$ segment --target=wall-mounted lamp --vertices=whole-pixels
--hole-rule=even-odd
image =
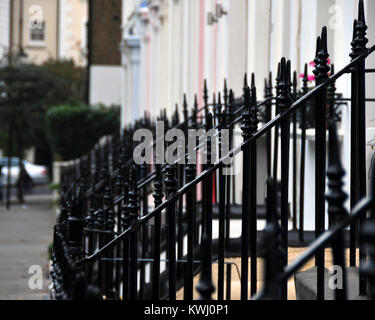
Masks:
[[[208,25],[213,25],[213,24],[218,22],[218,20],[212,12],[208,12],[207,17],[207,21]]]
[[[228,13],[224,8],[222,4],[217,4],[216,7],[216,16],[217,18],[221,18],[223,15],[227,15]]]

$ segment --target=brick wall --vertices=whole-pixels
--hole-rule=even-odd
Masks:
[[[92,12],[93,17],[92,30],[92,65],[121,65],[121,54],[119,49],[119,45],[121,41],[121,0],[92,0],[93,7]]]

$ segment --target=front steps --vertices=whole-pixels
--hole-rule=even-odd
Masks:
[[[295,282],[296,292],[296,300],[317,300],[317,269],[318,268],[314,267],[308,270],[296,273],[294,278]],[[358,268],[354,267],[346,268],[347,276],[347,300],[368,300],[368,298],[359,295],[359,272]],[[329,286],[329,280],[333,275],[329,273],[328,269],[325,269],[325,300],[335,300],[335,290],[332,290]]]

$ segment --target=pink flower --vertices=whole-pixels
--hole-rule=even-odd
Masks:
[[[310,82],[315,81],[315,75],[308,75],[308,81]]]
[[[315,81],[315,75],[308,75],[308,81],[310,82]],[[300,74],[299,76],[300,78],[304,78],[304,74]]]

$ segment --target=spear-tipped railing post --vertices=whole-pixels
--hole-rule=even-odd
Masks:
[[[194,100],[194,105],[192,118],[191,122],[192,120],[192,128],[195,128],[196,130],[198,123],[198,97],[199,96],[195,95]]]
[[[219,196],[219,233],[218,256],[218,281],[217,292],[218,300],[224,300],[224,279],[225,245],[225,220],[226,198],[226,178],[223,171],[224,169],[222,165],[218,170],[219,182],[219,186],[218,190]],[[219,138],[219,158],[225,156],[223,147],[226,142],[222,133],[222,129],[225,129],[226,125],[226,120],[225,111],[226,110],[222,111],[221,96],[219,92],[219,98],[218,105],[216,109],[217,115]],[[224,96],[225,94],[225,85],[224,87]]]
[[[122,266],[122,292],[123,300],[125,301],[129,299],[129,255],[130,257],[129,248],[129,244],[130,242],[129,237],[126,237],[123,242],[122,247],[122,259],[123,257]],[[130,218],[129,213],[127,208],[129,197],[129,174],[128,176],[128,181],[124,183],[124,198],[121,211],[121,231],[124,232],[129,228],[130,224]]]
[[[277,205],[277,181],[270,177],[267,182],[267,196],[266,200],[267,208],[267,225],[264,231],[265,254],[264,273],[264,286],[261,293],[253,299],[266,300],[276,300],[280,299],[280,283],[278,278],[282,271],[282,265],[280,259],[280,227],[278,222]]]
[[[195,187],[188,189],[186,196],[186,208],[188,237],[187,242],[187,260],[185,276],[184,285],[184,299],[189,301],[193,300],[193,289],[194,267],[194,247],[196,237],[195,233],[196,225],[196,188]],[[191,183],[194,179],[196,175],[196,165],[195,160],[193,155],[188,155],[186,168],[185,166],[186,182],[187,184]]]
[[[293,128],[293,191],[293,196],[292,194],[293,202],[293,230],[297,230],[297,165],[298,167],[297,158],[297,110],[292,114]],[[293,86],[292,97],[294,103],[297,99],[298,97],[297,84],[297,74],[295,70],[293,74],[293,77],[292,88]]]
[[[207,80],[204,80],[203,96],[204,106],[205,119],[207,122],[207,119],[209,111],[208,98],[209,100],[207,85]]]
[[[328,181],[328,186],[329,190],[326,196],[328,204],[328,213],[332,226],[333,226],[343,221],[348,215],[344,206],[344,203],[347,198],[347,196],[343,189],[344,184],[343,179],[345,172],[341,165],[336,126],[334,120],[330,118],[329,129],[329,150],[330,156],[329,167],[327,171]],[[341,267],[342,272],[342,288],[336,288],[335,293],[336,300],[346,300],[347,296],[346,289],[346,270],[345,251],[344,235],[342,230],[332,242],[333,265]]]
[[[200,279],[196,288],[200,295],[200,300],[212,300],[212,294],[215,290],[215,289],[212,283],[212,185],[213,187],[212,178],[212,174],[208,174],[203,183],[203,194],[204,210],[203,219],[205,220],[202,232],[201,253],[201,259],[202,263]],[[212,166],[212,157],[211,150],[213,142],[209,133],[207,136],[207,165],[204,166],[208,169]],[[211,113],[208,113],[208,116],[206,120],[206,129],[208,133],[213,127],[213,118]]]
[[[226,225],[225,229],[226,233],[226,242],[225,246],[227,250],[229,249],[230,237],[230,228],[231,206],[231,194],[233,191],[233,198],[232,202],[234,202],[235,197],[235,186],[234,188],[235,180],[235,176],[228,173],[227,178],[227,189],[226,208],[226,212],[225,217],[226,221]],[[233,118],[234,98],[234,94],[232,90],[230,90],[229,93],[228,103],[226,105],[226,114],[227,128],[229,131],[229,150],[231,150],[233,145],[233,124],[232,126]],[[231,169],[233,173],[233,159],[231,159],[231,167],[227,168],[227,170]]]
[[[167,209],[168,233],[168,270],[169,292],[169,300],[172,301],[176,300],[176,202],[172,202]],[[174,164],[168,164],[166,168],[166,177],[165,181],[166,189],[166,193],[167,199],[173,197],[176,191],[176,187],[177,183],[176,178],[176,168]]]
[[[273,176],[277,181],[278,177],[278,165],[279,145],[279,133],[280,125],[276,125],[274,131],[274,147],[273,158],[274,156],[273,163]],[[280,93],[281,67],[280,62],[278,65],[276,81],[276,87],[275,85],[276,91],[276,97],[278,97]],[[277,99],[276,98],[275,109],[275,116],[277,116],[280,112],[279,104],[279,100]]]
[[[242,189],[242,216],[241,247],[241,300],[248,300],[248,267],[249,239],[249,228],[250,206],[250,200],[249,196],[250,192],[250,167],[246,165],[243,166]],[[241,128],[244,142],[251,137],[251,125],[250,121],[251,113],[251,91],[247,84],[247,78],[245,75],[244,84],[244,96],[243,94],[245,109],[242,115],[242,124]],[[250,146],[245,146],[242,151],[243,155],[243,164],[249,164],[251,159],[250,150]]]
[[[366,84],[365,73],[366,65],[365,58],[358,63],[357,72],[352,75],[357,77],[357,108],[358,110],[357,115],[358,119],[357,134],[357,138],[358,172],[358,200],[362,199],[366,197],[367,174],[366,159]],[[366,46],[368,42],[366,36],[366,32],[368,28],[366,24],[364,4],[363,0],[359,0],[358,21],[355,28],[354,51],[357,56],[365,53],[367,50]],[[362,274],[360,277],[360,294],[366,294],[366,279]],[[361,246],[359,250],[360,268],[366,258],[366,252]],[[361,217],[359,221],[359,229],[361,229],[365,222],[365,217]]]
[[[358,67],[356,66],[352,68],[351,85],[351,151],[350,158],[351,156],[350,167],[350,206],[352,210],[358,202],[358,146],[357,141],[358,107],[357,94],[358,90],[358,86],[357,82],[358,80],[357,73]],[[357,246],[357,234],[358,222],[356,221],[350,225],[350,266],[356,266],[356,260],[357,254],[356,250]],[[350,56],[353,60],[359,55],[356,51],[356,45],[355,41],[356,33],[357,20],[354,20],[353,27],[353,33],[352,50]]]
[[[107,233],[105,238],[105,242],[107,243],[112,240],[114,236],[115,216],[113,205],[113,201],[114,201],[110,186],[110,177],[108,176],[104,190],[103,201],[103,209],[106,221],[105,226],[105,230]],[[105,283],[106,281],[106,297],[109,299],[113,299],[115,294],[114,287],[113,277],[114,269],[114,264],[112,260],[114,256],[113,250],[111,250],[106,253],[105,257],[110,260],[105,262],[105,266],[106,278]]]
[[[118,150],[117,174],[115,186],[116,188],[116,195],[119,196],[123,194],[124,188],[124,184],[125,162],[125,146],[121,142],[119,138],[118,142],[119,146],[118,145],[119,152]],[[122,203],[120,200],[117,205],[117,211],[116,209],[117,215],[116,214],[117,221],[116,225],[117,227],[117,234],[121,233],[121,227],[122,223],[121,221],[122,207]],[[121,281],[120,277],[121,271],[121,262],[117,260],[116,267],[116,287],[118,292],[120,292],[120,285]],[[122,243],[116,247],[116,256],[117,258],[121,257],[122,248],[121,250]]]
[[[360,271],[362,276],[368,279],[368,291],[367,293],[371,300],[375,300],[375,165],[370,172],[370,186],[369,190],[371,199],[372,199],[372,204],[367,221],[363,227],[361,233],[362,244],[367,251],[367,259],[362,260],[362,265]]]
[[[250,218],[249,229],[250,241],[251,263],[251,274],[250,278],[251,282],[251,295],[255,294],[257,290],[257,142],[253,141],[250,145],[250,189],[249,198]],[[257,99],[257,91],[255,85],[255,76],[253,72],[251,79],[251,83],[250,112],[250,135],[254,136],[258,130],[259,118],[258,120]]]
[[[301,105],[301,162],[300,171],[301,169],[300,178],[300,201],[299,206],[300,210],[299,215],[299,240],[302,244],[304,241],[304,215],[305,193],[305,184],[306,150],[306,104]],[[307,94],[309,90],[308,85],[308,66],[309,65],[305,64],[304,72],[304,76],[302,82],[302,93],[303,95]]]
[[[280,132],[281,138],[281,242],[283,253],[282,262],[283,266],[287,265],[288,249],[288,229],[289,207],[289,175],[290,131],[290,117],[285,117],[281,122],[280,126],[281,130]],[[282,58],[280,63],[279,94],[277,98],[280,112],[282,114],[288,111],[291,105],[291,70],[290,61],[286,62],[285,58]],[[287,285],[282,283],[281,292],[281,299],[287,299]]]
[[[272,100],[273,96],[272,79],[272,74],[270,71],[269,76],[269,80],[265,79],[265,92],[264,96],[267,101],[265,105],[265,121],[266,123],[270,121],[272,117]],[[271,176],[272,164],[272,153],[271,149],[272,143],[272,135],[271,130],[267,132],[267,172],[268,176]]]
[[[152,296],[154,301],[158,301],[160,297],[160,258],[161,250],[160,246],[161,236],[161,215],[160,213],[155,216],[154,220],[154,224],[153,255],[154,257],[152,273],[153,272],[152,278],[153,292]],[[162,201],[164,197],[163,192],[163,188],[161,168],[161,164],[156,164],[156,177],[154,185],[155,191],[153,195],[154,199],[155,208],[162,204]]]
[[[316,95],[316,110],[315,114],[316,118],[316,132],[315,173],[315,233],[316,237],[320,236],[325,230],[325,187],[326,183],[325,179],[326,173],[326,142],[327,116],[327,88],[325,87]],[[327,49],[327,28],[323,27],[321,35],[317,41],[317,51],[315,60],[315,68],[314,73],[316,77],[316,86],[320,85],[328,79],[328,73],[330,69],[328,65],[328,59],[329,55]],[[317,253],[316,257],[317,273],[317,294],[318,300],[324,300],[324,270],[325,266],[324,255],[324,249]]]
[[[134,301],[138,299],[138,278],[137,274],[138,268],[138,232],[136,226],[132,231],[130,235],[130,257],[129,280],[129,299]],[[130,226],[134,226],[137,221],[139,217],[138,193],[137,188],[136,167],[133,163],[130,174],[131,178],[129,189],[128,198],[128,203],[126,208],[128,213]]]

